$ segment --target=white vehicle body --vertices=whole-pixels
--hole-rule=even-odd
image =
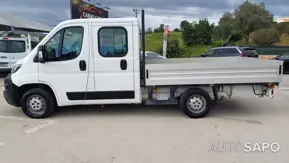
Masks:
[[[31,47],[29,43],[28,45],[28,39],[26,38],[15,38],[7,37],[4,37],[0,38],[0,72],[5,72],[10,71],[17,61],[23,58],[28,55],[28,54],[31,50],[30,47]]]
[[[142,66],[140,63],[140,44],[139,23],[137,19],[131,18],[122,18],[120,19],[89,19],[69,20],[61,23],[54,28],[38,45],[27,57],[17,63],[13,69],[11,75],[6,78],[4,95],[7,102],[15,106],[21,106],[26,115],[35,118],[47,117],[49,114],[36,115],[38,112],[31,114],[31,109],[38,111],[43,106],[48,107],[45,94],[43,98],[37,96],[43,93],[35,91],[41,89],[52,95],[57,106],[87,105],[108,104],[138,104],[144,101],[149,105],[156,104],[175,104],[185,99],[184,94],[189,94],[191,89],[196,89],[192,92],[207,92],[213,100],[223,93],[232,96],[234,85],[253,85],[255,94],[262,96],[267,95],[271,95],[274,85],[278,85],[282,78],[282,62],[276,61],[267,61],[249,58],[231,59],[223,60],[219,58],[175,59],[158,59],[149,61]],[[196,108],[202,107],[201,103],[208,106],[211,99],[206,101],[200,96],[192,96],[187,105],[191,105]],[[47,56],[51,54],[57,56],[50,61]],[[207,112],[200,115],[190,117],[203,117]],[[58,45],[58,38],[64,43]]]

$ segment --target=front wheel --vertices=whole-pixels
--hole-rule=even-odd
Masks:
[[[22,96],[21,103],[21,107],[23,111],[28,117],[37,119],[41,118],[45,118],[48,117],[53,114],[54,111],[56,106],[55,103],[55,101],[51,93],[46,90],[39,88],[35,88],[30,90],[29,90]]]
[[[212,100],[209,94],[205,91],[201,89],[197,88],[192,88],[183,93],[180,100],[180,107],[181,109],[188,117],[193,118],[201,118],[206,116],[209,112],[212,106]]]

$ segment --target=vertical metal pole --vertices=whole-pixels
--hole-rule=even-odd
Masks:
[[[145,58],[146,60],[145,55],[145,12],[146,11],[142,10],[142,18],[141,16],[142,21],[141,19],[142,25],[142,47],[143,55],[140,57],[144,57],[142,59],[142,63],[140,64],[142,64],[141,68],[143,69],[141,69],[143,76],[143,87],[146,87],[146,77],[145,79],[146,74],[145,63],[146,62]]]
[[[73,10],[72,1],[73,0],[70,0],[70,16],[72,20],[73,18],[73,13],[72,8]]]

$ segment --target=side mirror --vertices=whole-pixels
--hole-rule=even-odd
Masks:
[[[41,63],[45,63],[45,46],[41,45],[38,47],[38,52],[37,53],[38,57],[38,61]]]

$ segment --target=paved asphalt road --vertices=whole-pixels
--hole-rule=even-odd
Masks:
[[[217,104],[207,118],[197,120],[189,119],[181,113],[177,107],[164,107],[126,106],[85,107],[61,108],[52,118],[40,120],[34,120],[26,118],[20,109],[7,105],[2,96],[0,98],[0,163],[7,163],[179,163],[200,162],[207,163],[211,162],[218,163],[284,163],[289,161],[289,144],[288,140],[289,134],[289,89],[289,76],[284,76],[283,83],[273,99],[267,98],[259,98],[253,95],[251,91],[236,89],[233,98],[222,101]],[[237,152],[244,147],[239,144],[248,142],[253,144],[278,142],[281,149],[276,153],[269,151],[257,153],[258,148],[253,152]],[[236,145],[236,152],[233,147],[231,153],[228,147],[224,148],[225,142],[230,142]],[[3,85],[3,79],[1,79],[0,85]],[[278,147],[275,143],[274,150]],[[0,87],[1,93],[4,87]]]

